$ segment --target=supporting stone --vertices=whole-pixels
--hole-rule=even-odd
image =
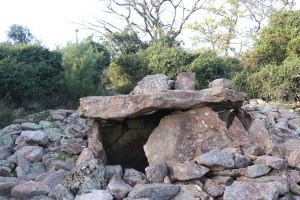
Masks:
[[[102,160],[105,164],[107,160],[106,153],[103,147],[101,133],[101,125],[100,121],[96,120],[94,120],[93,119],[91,132],[90,132],[87,134],[88,146],[92,151],[94,155],[95,158],[98,159]]]

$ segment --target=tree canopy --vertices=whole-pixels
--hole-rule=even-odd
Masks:
[[[14,24],[9,28],[9,30],[7,32],[8,39],[14,43],[22,43],[29,44],[34,38],[34,37],[28,27],[20,25]]]

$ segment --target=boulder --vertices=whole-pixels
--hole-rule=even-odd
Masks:
[[[182,72],[178,74],[177,77],[175,84],[175,90],[195,90],[195,80],[196,74],[192,72]]]
[[[179,161],[179,162],[194,158],[195,152],[199,147],[204,151],[208,151],[214,149],[214,148],[221,149],[229,145],[231,141],[229,137],[226,134],[226,126],[224,122],[219,119],[217,114],[208,107],[204,107],[184,112],[171,114],[165,117],[161,120],[159,125],[152,133],[149,137],[147,142],[144,146],[145,153],[148,160],[149,164],[170,163]]]
[[[148,75],[144,77],[141,81],[139,81],[137,85],[131,93],[132,95],[145,94],[158,93],[162,90],[168,90],[169,86],[168,83],[168,79],[166,75],[162,74],[157,74],[155,75]]]
[[[49,191],[50,193],[50,188],[46,185],[45,184],[40,182],[36,182],[32,181],[33,182],[28,182],[17,185],[12,188],[11,194],[14,198],[19,199],[29,199],[36,196],[43,195],[48,195]]]

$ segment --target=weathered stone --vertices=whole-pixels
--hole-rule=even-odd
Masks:
[[[195,162],[185,161],[187,162],[180,163],[176,163],[172,166],[170,168],[170,172],[169,170],[170,175],[173,180],[178,180],[182,181],[194,179],[199,178],[206,174],[209,170],[208,168],[197,164]]]
[[[35,197],[28,199],[31,200],[54,200],[44,195],[40,195],[38,196],[33,196]]]
[[[49,191],[50,193],[50,188],[46,185],[42,183],[38,182],[30,181],[32,182],[28,182],[14,186],[11,191],[11,194],[14,198],[19,199],[29,199],[35,196],[44,195],[48,195]]]
[[[231,89],[234,89],[233,85],[231,81],[232,80],[224,79],[217,79],[213,80],[213,81],[209,83],[209,88],[216,87],[223,87]]]
[[[107,184],[106,190],[109,190],[112,194],[114,198],[115,199],[119,200],[125,198],[127,195],[132,189],[132,187],[128,184],[125,183],[120,176],[116,175],[114,175],[109,181],[108,186]]]
[[[138,171],[134,169],[125,169],[123,180],[128,184],[132,186],[133,187],[137,184],[142,184],[147,183],[147,180],[146,175],[141,172]]]
[[[169,200],[212,200],[214,199],[205,192],[197,185],[179,185],[180,187],[180,191],[173,197]]]
[[[123,119],[129,117],[140,116],[156,110],[165,109],[179,110],[184,109],[191,109],[208,105],[209,103],[213,104],[216,109],[230,109],[240,107],[245,98],[245,94],[237,92],[233,90],[221,87],[216,87],[212,88],[206,89],[200,91],[178,90],[164,90],[159,93],[150,94],[132,95],[107,96],[103,97],[85,97],[80,99],[80,107],[79,112],[81,116],[92,118],[109,119]],[[220,107],[215,103],[219,103]]]
[[[246,172],[246,168],[242,168],[238,169],[231,169],[219,171],[216,171],[212,172],[212,175],[221,176],[229,176],[233,178],[239,177],[240,176],[244,176]]]
[[[43,147],[35,146],[24,146],[15,152],[15,154],[23,156],[29,161],[32,162],[37,162],[41,160],[43,155],[44,149]]]
[[[290,167],[294,167],[300,163],[300,148],[293,150],[288,158],[288,164]]]
[[[262,121],[261,120],[256,118],[257,119],[254,119],[248,131],[250,136],[250,140],[254,143],[265,143],[270,140],[269,132],[268,131],[265,127]]]
[[[168,170],[166,164],[156,164],[148,166],[145,170],[147,178],[150,183],[162,183],[164,182],[164,178],[168,175]]]
[[[35,123],[29,122],[24,122],[26,123],[22,123],[20,127],[22,130],[26,130],[33,131],[38,130],[42,128],[41,126]]]
[[[213,182],[212,180],[208,179],[209,180],[205,181],[205,185],[204,188],[205,190],[210,196],[215,197],[222,196],[224,192],[225,188],[218,184]]]
[[[159,126],[153,131],[144,147],[145,153],[147,157],[149,164],[179,162],[188,160],[193,158],[196,150],[198,148],[208,151],[214,148],[218,148],[221,149],[225,147],[231,142],[230,138],[225,134],[226,126],[224,122],[219,119],[217,114],[208,107],[206,107],[176,114],[172,114],[165,117],[161,120]]]
[[[76,162],[76,166],[83,164],[93,159],[95,159],[92,151],[88,148],[84,148],[80,154]]]
[[[106,185],[106,170],[103,164],[98,164],[97,160],[92,160],[87,163],[77,166],[74,168],[65,176],[64,181],[64,186],[68,189],[75,194],[79,194],[83,193],[92,189],[105,189]]]
[[[243,154],[245,155],[260,156],[265,155],[266,151],[266,148],[264,144],[260,143],[255,143],[253,144],[249,144],[242,147]]]
[[[239,153],[235,153],[234,156],[235,169],[236,168],[245,168],[249,166],[252,162],[250,158]]]
[[[45,178],[42,182],[50,187],[51,189],[55,187],[55,186],[59,184],[63,184],[65,175],[68,173],[66,170],[60,169],[59,170],[53,171]]]
[[[278,199],[279,193],[277,188],[274,184],[270,183],[257,183],[245,182],[235,181],[231,186],[227,186],[225,190],[223,198],[225,199],[223,200],[241,200],[241,199],[245,200],[262,199],[269,200],[273,200]]]
[[[232,124],[226,132],[229,137],[233,140],[232,145],[232,146],[237,147],[245,145],[249,143],[250,143],[249,133],[246,131],[243,125],[237,117],[235,117],[232,123]]]
[[[132,94],[134,95],[145,94],[157,93],[161,91],[162,90],[168,90],[168,79],[166,75],[162,74],[157,74],[155,75],[148,75],[143,78],[137,85],[131,93]]]
[[[14,143],[14,142],[11,135],[9,134],[1,134],[0,132],[0,147],[13,147]]]
[[[26,142],[31,142],[39,144],[44,145],[48,143],[48,138],[47,133],[44,133],[46,132],[39,130],[35,130],[37,131],[22,131],[21,135],[20,136],[24,138]]]
[[[106,170],[106,176],[109,181],[114,175],[119,175],[117,176],[123,177],[123,170],[121,166],[119,165],[107,165],[105,166]]]
[[[7,126],[4,128],[0,130],[0,136],[3,134],[19,134],[21,132],[20,125],[16,124],[12,124],[8,126]]]
[[[175,90],[195,90],[195,80],[196,74],[192,72],[182,72],[178,74],[177,77],[175,84]]]
[[[60,151],[63,151],[69,154],[80,154],[83,149],[87,147],[87,142],[81,138],[73,138],[71,139],[62,139],[61,142]]]
[[[11,193],[12,188],[17,185],[19,184],[15,182],[0,182],[0,196],[9,196]]]
[[[0,147],[0,160],[4,160],[10,156],[12,155],[12,149],[10,147],[4,146],[5,147]]]
[[[221,185],[225,185],[228,186],[232,184],[233,183],[233,179],[231,177],[227,176],[214,176],[213,178],[212,176],[212,181],[217,184]]]
[[[300,186],[298,184],[293,182],[294,183],[290,183],[290,191],[298,195],[300,195]]]
[[[296,132],[296,133],[300,134],[300,117],[299,116],[296,118],[292,119],[288,121],[288,124],[290,128],[295,130]]]
[[[253,162],[256,164],[265,164],[273,168],[278,169],[285,169],[287,168],[287,164],[285,160],[281,158],[267,155],[263,155],[265,156],[261,156],[257,157],[257,159]]]
[[[271,168],[264,164],[255,164],[257,165],[248,166],[247,169],[246,176],[250,178],[254,178],[265,175],[265,174],[270,173],[268,172],[272,169]]]
[[[105,164],[107,160],[107,159],[105,151],[102,142],[101,135],[101,124],[99,121],[95,120],[93,120],[92,123],[92,127],[91,132],[88,133],[87,138],[88,142],[88,146],[91,150],[93,153],[95,158],[98,159],[102,160]]]
[[[76,196],[75,200],[113,200],[113,196],[111,195],[109,191],[105,190],[98,190],[94,189],[89,191],[87,191],[89,192],[84,194],[78,195]]]
[[[180,188],[180,186],[176,185],[165,184],[159,183],[154,183],[152,184],[137,184],[131,191],[128,196],[128,197],[133,198],[137,198],[135,199],[142,198],[149,198],[153,200],[168,200],[174,196],[179,192]]]
[[[9,177],[10,176],[10,172],[13,170],[9,169],[11,168],[5,167],[0,166],[0,176],[5,177]]]
[[[50,198],[59,200],[60,199],[69,200],[73,200],[75,197],[74,196],[67,188],[60,184],[57,185],[52,189],[48,195],[49,198],[50,196]]]
[[[223,150],[221,151],[217,149],[214,149],[209,152],[195,158],[195,161],[199,164],[200,164],[211,167],[215,167],[219,169],[226,168],[234,168],[234,159],[233,154],[234,153]]]

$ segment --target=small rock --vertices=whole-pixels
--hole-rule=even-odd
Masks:
[[[132,187],[130,185],[125,183],[120,176],[116,175],[114,175],[110,180],[106,188],[106,190],[109,190],[112,194],[114,198],[115,199],[119,200],[125,198],[127,195],[132,189]]]
[[[259,156],[265,155],[266,151],[266,148],[264,144],[260,143],[255,143],[253,144],[249,144],[242,147],[243,154],[246,155]]]
[[[94,156],[92,151],[88,148],[84,148],[80,154],[76,162],[76,166],[80,165],[89,161],[95,158],[94,157]]]
[[[145,170],[147,178],[148,179],[150,183],[162,183],[164,182],[164,178],[168,175],[168,172],[166,164],[155,164],[148,166]]]
[[[29,122],[24,122],[26,123],[22,123],[20,127],[21,129],[26,131],[27,130],[32,130],[30,131],[39,130],[43,128],[39,125],[35,123]]]
[[[285,160],[281,158],[267,155],[263,155],[265,156],[261,156],[257,157],[257,159],[253,162],[256,164],[265,164],[273,168],[278,169],[285,169],[287,168],[287,164]]]
[[[217,184],[212,181],[213,180],[207,179],[209,180],[205,181],[205,185],[204,188],[205,190],[209,195],[213,197],[217,197],[223,195],[225,188],[220,185]]]
[[[191,72],[182,72],[177,75],[177,78],[175,82],[175,90],[195,90],[195,80],[196,74]]]
[[[154,184],[137,184],[132,190],[129,194],[128,197],[131,198],[139,199],[140,198],[148,198],[152,200],[168,200],[174,196],[179,192],[181,186],[168,184],[156,183],[152,183]]]
[[[68,172],[66,170],[60,169],[56,171],[52,171],[42,182],[50,187],[51,189],[55,187],[55,186],[59,184],[63,184],[64,178],[65,176]]]
[[[5,147],[0,147],[0,160],[4,160],[10,156],[12,155],[12,149],[10,147],[4,146]]]
[[[166,75],[162,74],[158,74],[154,75],[148,75],[146,76],[141,80],[130,94],[134,95],[145,94],[153,93],[158,92],[162,90],[168,90],[169,86],[168,85],[168,79]]]
[[[209,170],[208,168],[197,164],[194,162],[185,162],[183,163],[177,163],[171,167],[170,168],[170,175],[173,180],[179,180],[181,181],[194,179],[199,178],[206,174]]]
[[[30,182],[28,182],[17,185],[12,188],[11,193],[12,196],[17,199],[29,199],[36,196],[43,195],[48,195],[49,191],[50,193],[50,188],[46,185],[40,182],[36,182],[32,181]]]
[[[81,153],[83,149],[87,147],[87,142],[81,138],[74,138],[70,139],[63,139],[61,140],[61,144],[60,151],[63,151],[73,155],[73,154],[77,154]]]
[[[33,162],[37,162],[41,161],[42,157],[43,157],[44,149],[43,147],[35,146],[24,146],[15,152],[15,154],[22,156],[28,160],[28,161]]]
[[[49,198],[50,196],[50,198],[59,200],[60,199],[69,200],[73,200],[75,197],[74,196],[67,188],[60,184],[57,185],[52,189],[48,195]]]
[[[294,167],[300,163],[300,148],[293,150],[289,156],[288,159],[288,164],[290,167]]]
[[[233,141],[232,145],[235,147],[237,147],[245,145],[249,143],[250,143],[249,133],[246,131],[243,125],[237,117],[234,117],[234,120],[233,120],[231,125],[227,130],[226,132],[227,134]]]
[[[259,164],[250,166],[247,167],[246,176],[250,178],[254,178],[265,175],[265,174],[270,173],[268,172],[272,169],[270,168],[266,165],[262,164]]]
[[[175,196],[170,199],[172,200],[212,200],[214,199],[205,192],[197,185],[178,185],[180,186],[180,190]]]
[[[111,195],[109,191],[105,190],[98,190],[92,189],[94,190],[91,190],[84,194],[78,195],[76,196],[75,200],[113,200],[113,196]]]
[[[117,176],[123,177],[123,170],[121,166],[119,165],[107,165],[105,166],[106,170],[106,175],[108,180],[109,180],[115,175],[119,175]]]
[[[48,143],[48,137],[46,133],[43,131],[38,130],[34,131],[22,131],[20,136],[24,138],[26,142],[31,142],[39,144],[44,145]]]
[[[123,179],[126,183],[132,186],[132,187],[135,186],[135,185],[140,183],[141,184],[147,183],[147,180],[146,175],[141,172],[138,171],[134,169],[125,169],[125,171]]]
[[[9,134],[1,134],[0,132],[0,147],[13,147],[14,143],[14,142],[11,135]]]

